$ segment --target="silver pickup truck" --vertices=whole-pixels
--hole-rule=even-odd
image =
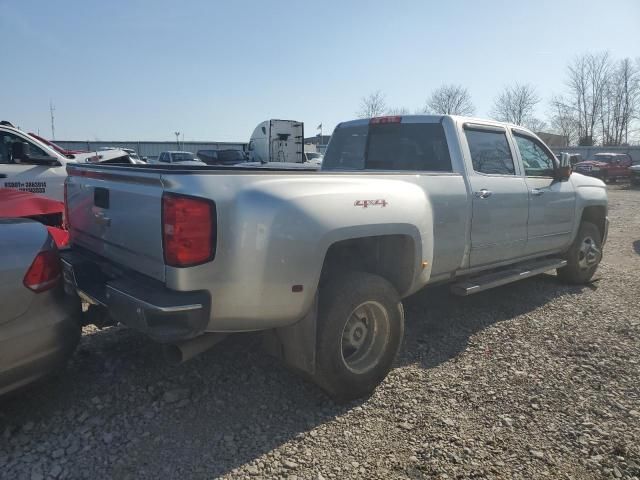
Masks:
[[[179,362],[213,345],[223,333],[266,330],[266,344],[289,365],[304,372],[335,398],[344,400],[368,394],[386,376],[402,343],[404,318],[401,299],[428,285],[450,282],[453,293],[467,295],[554,269],[562,280],[574,283],[589,282],[597,267],[607,234],[607,194],[603,181],[572,173],[568,158],[557,159],[542,141],[524,128],[497,122],[450,116],[393,116],[340,123],[334,131],[320,171],[156,165],[114,166],[69,165],[66,193],[72,248],[63,254],[67,289],[109,316],[166,344],[169,358]]]

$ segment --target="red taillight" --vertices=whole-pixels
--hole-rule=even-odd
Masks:
[[[37,293],[49,290],[57,284],[61,277],[61,267],[59,255],[56,249],[50,249],[38,253],[25,275],[23,281],[24,286]]]
[[[384,116],[380,117],[377,117],[371,118],[369,123],[372,125],[378,124],[399,123],[401,122],[402,118],[402,116]]]
[[[162,212],[164,255],[166,265],[176,267],[194,266],[212,260],[215,252],[215,205],[207,200],[168,194],[164,194],[162,201]]]

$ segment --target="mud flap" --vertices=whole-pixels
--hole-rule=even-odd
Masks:
[[[288,367],[298,372],[312,376],[315,374],[316,366],[316,343],[318,298],[316,294],[312,307],[307,315],[295,324],[289,326],[267,331],[264,337],[263,345],[267,353],[279,359]]]

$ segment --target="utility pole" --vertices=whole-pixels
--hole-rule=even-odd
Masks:
[[[55,141],[55,119],[54,114],[55,108],[51,100],[50,101],[50,107],[51,127],[52,135],[51,139]]]
[[[179,131],[175,131],[174,133],[176,137],[176,140],[177,150],[180,150],[179,139],[180,133]]]

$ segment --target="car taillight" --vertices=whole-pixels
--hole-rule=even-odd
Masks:
[[[38,253],[25,275],[23,281],[24,286],[37,293],[43,292],[52,288],[57,284],[61,277],[61,268],[60,259],[56,248],[42,251]]]
[[[176,267],[184,267],[198,265],[212,260],[215,253],[215,204],[207,200],[171,194],[164,194],[162,200],[162,227],[165,265]]]
[[[402,116],[384,116],[380,117],[377,117],[371,118],[369,123],[372,125],[378,124],[399,123],[401,122],[402,118]]]
[[[67,181],[65,181],[64,184],[64,211],[63,226],[67,229],[71,228],[70,227],[70,221],[68,209],[68,188]]]

